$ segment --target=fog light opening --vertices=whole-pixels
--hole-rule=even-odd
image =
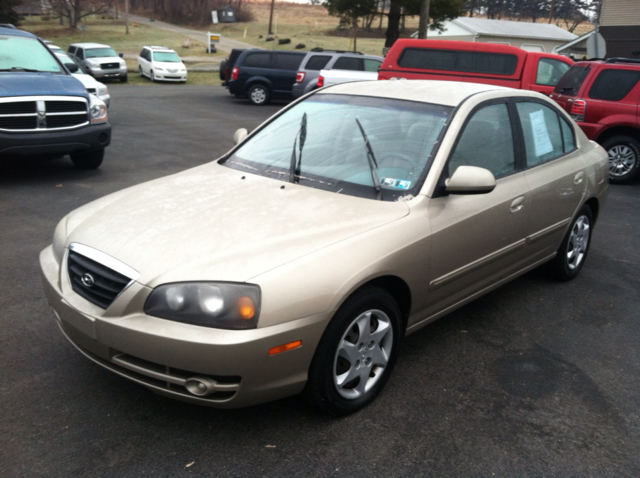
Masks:
[[[185,387],[191,394],[202,397],[207,396],[213,394],[216,390],[215,391],[216,382],[212,379],[197,377],[191,377],[185,381]]]

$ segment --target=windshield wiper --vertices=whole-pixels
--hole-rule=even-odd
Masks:
[[[378,168],[378,166],[373,150],[366,134],[359,120],[356,118],[355,120],[359,128],[365,142],[365,148],[367,153],[367,157],[376,192],[376,199],[382,200],[382,190],[376,169]]]
[[[40,70],[32,69],[21,67],[10,67],[12,68],[4,69],[0,69],[0,71],[15,71],[34,72],[40,72]]]
[[[300,176],[301,160],[303,147],[306,139],[307,127],[307,116],[305,111],[302,118],[300,128],[294,140],[293,148],[290,165],[290,183],[298,183]],[[296,146],[299,136],[300,142],[298,158],[296,158]]]

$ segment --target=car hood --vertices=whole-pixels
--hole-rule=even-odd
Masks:
[[[0,97],[29,96],[55,95],[80,96],[88,98],[86,91],[82,84],[72,76],[64,74],[40,73],[14,72],[6,72],[0,73]]]
[[[183,62],[156,62],[158,61],[154,62],[154,66],[167,69],[182,69],[186,68]]]
[[[255,276],[335,243],[406,216],[410,210],[405,202],[387,202],[358,198],[310,188],[236,171],[216,163],[211,163],[185,172],[140,185],[99,200],[75,211],[67,217],[67,243],[80,243],[104,252],[138,271],[140,283],[153,287],[162,283],[190,280],[248,281]]]
[[[125,62],[121,57],[115,56],[116,57],[110,56],[112,57],[94,57],[86,58],[85,61],[94,61],[100,63],[112,63],[117,62],[123,65]]]

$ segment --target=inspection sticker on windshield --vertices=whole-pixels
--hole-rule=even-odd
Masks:
[[[382,177],[380,183],[382,186],[391,187],[406,190],[410,189],[411,185],[411,181]]]

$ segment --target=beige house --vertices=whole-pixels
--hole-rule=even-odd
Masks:
[[[640,0],[603,0],[603,3],[600,15],[600,34],[605,38],[607,51],[606,57],[623,57],[627,58],[640,59]]]
[[[552,52],[557,48],[577,38],[576,35],[552,24],[486,19],[467,17],[461,17],[444,22],[444,32],[428,31],[428,38],[433,39],[470,41],[507,44],[531,51]],[[640,0],[629,0],[637,2],[640,4]]]

